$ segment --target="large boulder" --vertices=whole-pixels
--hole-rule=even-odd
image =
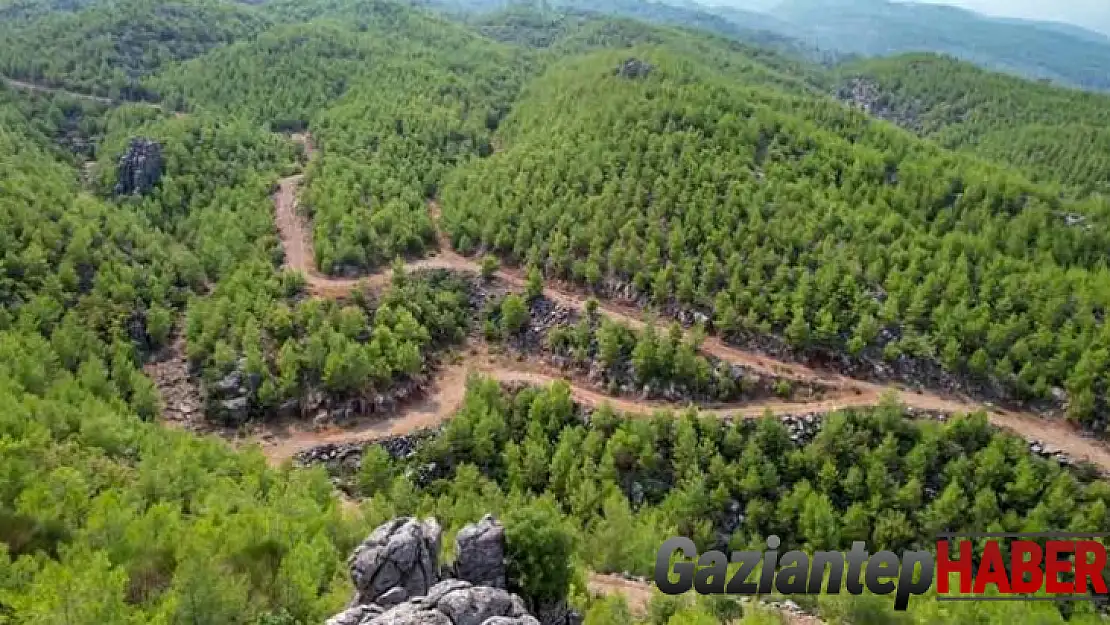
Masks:
[[[477,586],[488,586],[498,588],[507,588],[507,574],[505,562],[505,552],[506,548],[504,527],[490,515],[486,515],[478,523],[465,526],[456,535],[456,557],[454,574],[457,578],[471,583]]]
[[[354,605],[378,604],[384,606],[393,605],[409,598],[426,595],[430,588],[437,582],[438,564],[441,536],[441,528],[436,520],[430,518],[420,522],[412,518],[406,517],[393,520],[379,527],[362,543],[353,552],[349,560],[349,567],[356,590]]]
[[[393,520],[377,528],[352,554],[349,564],[356,591],[354,599],[347,609],[326,621],[326,625],[541,625],[540,621],[530,614],[521,598],[502,587],[475,584],[461,579],[449,579],[436,583],[435,578],[441,531],[435,519],[420,521],[407,517]],[[458,558],[464,562],[462,569],[476,578],[491,579],[504,585],[504,533],[499,523],[488,514],[478,523],[465,527],[460,533]]]
[[[629,58],[619,65],[613,73],[623,78],[635,79],[646,77],[655,67],[651,64],[635,58]]]
[[[163,166],[162,147],[158,142],[141,137],[131,138],[128,149],[120,158],[118,166],[118,181],[114,192],[119,195],[145,194],[151,190],[161,178]]]
[[[426,596],[412,599],[364,621],[359,625],[540,625],[538,621],[528,613],[521,599],[503,589],[484,586],[474,586],[462,580],[446,580],[433,587]]]

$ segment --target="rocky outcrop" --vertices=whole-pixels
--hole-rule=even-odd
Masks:
[[[430,518],[419,522],[412,518],[406,517],[393,520],[379,527],[355,549],[349,560],[350,573],[356,588],[355,605],[376,604],[382,606],[393,606],[410,598],[426,595],[431,587],[438,581],[438,560],[441,537],[441,528],[436,520]]]
[[[619,65],[613,73],[621,77],[634,79],[646,77],[655,67],[648,63],[635,58],[629,58]]]
[[[472,583],[464,579],[436,580],[441,528],[433,518],[419,522],[411,518],[397,518],[379,527],[355,550],[350,559],[350,572],[356,588],[356,595],[349,608],[327,620],[326,625],[542,625],[530,614],[521,598],[505,589],[504,555],[504,534],[499,523],[487,514],[479,523],[465,527],[459,532],[456,569],[475,579],[491,579],[502,587]]]
[[[126,152],[121,156],[118,166],[118,181],[115,188],[115,193],[119,195],[129,195],[133,194],[144,195],[150,191],[160,180],[163,168],[162,147],[158,142],[145,138],[137,137],[132,139]]]
[[[836,97],[842,101],[859,109],[868,114],[895,124],[913,132],[923,132],[921,118],[924,112],[913,103],[896,103],[894,98],[885,92],[877,82],[863,77],[855,77],[840,86],[836,91]]]
[[[186,356],[185,338],[176,332],[170,344],[158,354],[156,358],[144,365],[144,371],[154,382],[161,398],[161,413],[164,420],[192,430],[203,429],[203,402],[200,390],[191,374]]]
[[[256,380],[244,373],[246,366],[246,359],[242,358],[237,364],[235,369],[231,371],[215,382],[205,386],[204,391],[206,406],[206,413],[210,419],[223,425],[231,427],[237,427],[245,423],[250,417],[251,404],[250,396],[257,387]]]
[[[380,439],[357,442],[339,443],[328,443],[307,449],[296,454],[294,460],[297,465],[304,466],[323,464],[334,470],[342,468],[357,471],[361,466],[361,457],[367,447],[376,446],[383,448],[390,457],[396,460],[411,459],[421,444],[438,433],[438,429],[427,429],[404,435],[398,435]]]
[[[361,625],[540,625],[539,621],[527,612],[523,602],[519,597],[502,589],[483,586],[476,586],[461,580],[447,580],[435,585],[426,595],[398,605],[381,614],[362,621]]]
[[[468,525],[458,532],[456,539],[456,559],[454,571],[456,577],[476,585],[507,588],[507,574],[505,560],[505,534],[504,527],[490,515],[486,515],[476,524]]]

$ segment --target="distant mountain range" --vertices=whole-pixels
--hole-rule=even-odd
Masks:
[[[880,0],[602,0],[414,0],[421,3],[457,10],[486,12],[518,6],[620,16],[654,23],[697,28],[742,41],[766,46],[827,63],[853,56],[885,56],[911,52],[929,52],[949,55],[994,70],[1075,87],[1096,90],[1110,90],[1110,36],[1071,24],[988,16],[950,5]]]
[[[1095,31],[1063,23],[991,17],[953,6],[881,0],[785,0],[772,5],[772,0],[734,0],[727,6],[706,6],[702,8],[726,18],[800,40],[809,46],[868,56],[924,51],[948,54],[993,69],[1093,89],[1110,89],[1110,37]],[[674,4],[688,4],[688,0],[674,0]]]

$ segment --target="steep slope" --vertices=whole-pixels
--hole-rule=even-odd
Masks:
[[[264,33],[254,40],[225,46],[192,61],[172,67],[148,80],[145,84],[172,107],[180,109],[202,109],[217,113],[243,116],[278,131],[305,129],[315,114],[339,97],[353,84],[372,71],[372,67],[381,61],[384,44],[377,38],[354,31],[336,22],[282,25]]]
[[[787,33],[815,46],[870,56],[919,51],[946,53],[992,69],[1099,90],[1110,89],[1110,41],[1100,42],[1036,24],[994,19],[955,7],[883,0],[787,0],[773,10],[772,14],[794,26]]]
[[[70,87],[78,91],[128,99],[148,96],[137,84],[141,78],[174,61],[196,57],[213,48],[259,32],[267,27],[269,21],[263,14],[243,6],[208,0],[184,0],[169,2],[149,0],[122,0],[93,6],[79,12],[52,13],[30,22],[0,25],[0,35],[6,43],[0,50],[0,73],[41,83]]]
[[[384,2],[352,3],[279,3],[272,7],[277,14],[291,13],[291,19],[317,18],[328,21],[278,28],[255,41],[220,49],[151,81],[151,87],[188,106],[243,115],[274,128],[311,128],[320,151],[306,171],[303,205],[314,222],[315,265],[326,274],[354,276],[393,260],[397,256],[421,256],[435,239],[423,205],[446,169],[463,156],[490,153],[490,134],[504,115],[529,69],[531,57],[526,51],[509,48],[427,12]]]
[[[790,96],[765,86],[738,84],[680,54],[652,47],[597,54],[560,64],[531,84],[500,132],[503,150],[456,172],[442,192],[444,222],[461,251],[489,248],[517,262],[544,265],[548,273],[662,305],[705,311],[724,335],[763,346],[765,334],[781,335],[790,350],[858,354],[863,369],[905,371],[909,378],[1022,397],[1051,398],[1054,385],[1068,388],[1071,415],[1098,425],[1105,395],[1108,327],[1102,322],[1110,276],[1103,265],[1110,208],[1103,200],[1062,201],[1051,188],[1039,188],[1013,172],[944,151],[821,97]],[[643,62],[634,74],[625,62],[631,55]],[[1088,226],[1073,227],[1070,213]]]
[[[57,160],[39,144],[53,132],[6,102],[17,93],[0,98],[0,339],[0,542],[0,618],[15,623],[71,621],[85,623],[172,622],[246,623],[285,612],[305,620],[319,620],[339,607],[349,587],[334,575],[354,537],[339,516],[326,479],[315,472],[283,477],[267,469],[260,455],[231,454],[222,443],[166,430],[156,423],[157,395],[136,364],[164,338],[173,317],[169,313],[195,284],[193,252],[152,225],[142,212],[91,196],[79,189],[77,170]],[[287,573],[257,576],[272,565]],[[301,554],[324,556],[315,563]]]
[[[988,158],[1020,167],[1038,179],[1064,183],[1085,193],[1110,191],[1110,96],[1047,85],[987,71],[949,57],[915,54],[851,63],[838,68],[838,95],[884,118],[950,147],[974,151]]]

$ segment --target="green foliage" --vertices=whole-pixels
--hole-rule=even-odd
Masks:
[[[157,425],[159,396],[140,366],[179,330],[204,385],[239,370],[255,414],[319,392],[338,399],[380,391],[420,370],[431,350],[464,337],[470,314],[465,282],[443,272],[403,275],[377,300],[360,293],[343,302],[306,298],[303,276],[283,271],[270,193],[299,157],[292,143],[269,131],[310,130],[319,148],[306,173],[303,203],[314,222],[318,266],[330,273],[352,273],[426,251],[434,239],[424,201],[443,190],[444,218],[457,249],[490,250],[528,268],[526,297],[507,296],[484,328],[490,334],[521,331],[545,275],[599,287],[616,278],[661,305],[702,308],[728,338],[781,333],[797,349],[849,350],[859,355],[934,359],[946,368],[1036,398],[1066,386],[1073,418],[1092,422],[1105,409],[1110,343],[1106,328],[1108,210],[1103,199],[1061,200],[1059,187],[1033,184],[1009,170],[948,152],[811,95],[831,82],[818,68],[721,38],[623,20],[513,12],[481,21],[482,32],[547,51],[511,49],[420,10],[384,1],[278,0],[261,9],[211,0],[88,2],[0,2],[0,73],[115,98],[157,98],[190,114],[180,119],[150,106],[120,106],[0,89],[0,619],[17,623],[232,623],[276,625],[321,622],[351,596],[343,557],[372,526],[399,514],[436,514],[451,532],[491,511],[506,521],[513,584],[537,604],[579,589],[571,565],[650,574],[659,540],[681,533],[704,545],[747,545],[775,532],[788,544],[835,549],[857,539],[893,549],[920,546],[939,530],[1107,532],[1108,489],[1027,454],[1024,442],[990,431],[982,414],[938,424],[907,421],[898,406],[837,413],[808,445],[796,447],[778,421],[725,424],[690,413],[629,420],[602,406],[584,423],[566,385],[508,393],[494,382],[473,378],[458,415],[412,459],[396,462],[377,447],[367,452],[351,486],[367,498],[358,523],[343,518],[322,470],[268,469],[262,455]],[[897,101],[925,101],[919,133],[1068,186],[1070,195],[1093,195],[1105,187],[1103,100],[921,62],[919,85],[887,86]],[[730,398],[729,378],[675,333],[636,332],[599,318],[595,304],[581,324],[550,334],[552,344],[632,371],[647,384],[680,380]],[[896,619],[881,605],[856,598],[821,605],[831,620],[858,622],[1026,621],[1008,608],[917,607]],[[162,143],[163,178],[146,197],[113,198],[118,158],[136,135]],[[660,625],[736,619],[735,604],[674,600],[648,616]],[[633,622],[621,602],[605,599],[586,610],[592,625]],[[642,81],[617,78],[612,71],[631,55],[654,65]],[[444,478],[418,486],[411,468],[441,466]],[[664,22],[667,8],[611,6]],[[87,186],[75,166],[88,156],[97,159]],[[517,95],[526,77],[547,63],[553,68]],[[1043,623],[1062,622],[1052,606],[1038,606]],[[773,617],[750,609],[741,623],[766,623]],[[622,50],[556,60],[607,46]]]
[[[443,220],[455,240],[496,251],[514,262],[541,262],[550,276],[588,282],[576,268],[592,262],[606,279],[626,283],[658,303],[706,310],[736,337],[779,333],[796,350],[845,349],[894,361],[904,356],[993,383],[1019,397],[1047,397],[1054,385],[1075,397],[1094,397],[1073,409],[1076,419],[1094,421],[1105,400],[1107,377],[1101,366],[1110,335],[1102,317],[1110,285],[1102,254],[1110,242],[1110,207],[1104,199],[1066,200],[1054,188],[1037,186],[1011,171],[943,150],[825,100],[791,95],[761,84],[738,84],[688,57],[657,47],[595,54],[556,65],[531,85],[501,130],[503,150],[454,172],[442,192]],[[614,75],[614,68],[631,56],[656,65],[646,78],[631,80]],[[1064,214],[1080,216],[1085,227],[1069,227]]]
[[[119,2],[97,3],[77,13],[51,13],[28,23],[5,24],[0,29],[5,44],[0,52],[0,74],[55,85],[114,98],[135,99],[151,96],[139,83],[142,78],[176,61],[196,57],[217,46],[256,34],[268,26],[269,20],[262,14],[246,6],[207,0],[177,0],[170,2],[147,0],[124,0]]]
[[[500,263],[496,256],[486,254],[488,255],[483,256],[480,263],[480,274],[483,279],[489,279],[499,270]]]
[[[1110,191],[1106,181],[1110,175],[1110,134],[1106,129],[1110,119],[1110,96],[1098,93],[1087,93],[986,71],[951,58],[916,54],[851,63],[837,70],[843,82],[852,77],[863,77],[877,88],[879,114],[951,148],[964,149],[996,161],[1013,164],[1039,180],[1060,182],[1083,194]]]
[[[525,326],[529,317],[527,305],[521,297],[517,295],[508,295],[503,300],[501,306],[501,320],[502,328],[506,334],[510,335],[520,332]]]
[[[554,501],[542,499],[518,509],[513,509],[504,519],[507,550],[506,557],[509,576],[515,588],[525,597],[535,605],[556,601],[566,596],[568,590],[572,572],[570,560],[574,548],[572,535],[562,527],[563,519]]]
[[[245,116],[261,124],[268,124],[275,130],[304,130],[319,111],[338,98],[373,65],[381,54],[380,42],[340,24],[321,23],[280,26],[266,32],[255,39],[218,48],[200,58],[172,67],[145,83],[165,101],[176,108],[191,109],[197,108]]]

